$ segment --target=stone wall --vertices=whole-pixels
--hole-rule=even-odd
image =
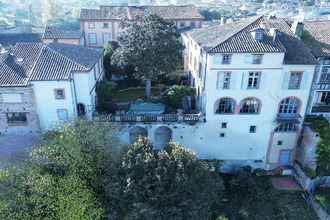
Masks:
[[[0,90],[0,134],[27,133],[40,133],[40,124],[33,88],[28,86],[26,87],[1,87]],[[8,113],[22,113],[26,115],[26,122],[20,123],[10,123],[8,120]],[[13,101],[8,100],[4,97],[7,96],[8,98],[8,94],[15,96]]]
[[[311,169],[315,171],[316,170],[317,154],[315,153],[317,145],[317,144],[321,139],[319,134],[315,132],[313,132],[311,128],[308,126],[304,126],[302,134],[302,138],[301,142],[297,148],[295,159],[296,160],[304,167]]]
[[[328,220],[330,219],[330,215],[327,214],[327,213],[316,200],[313,195],[309,194],[310,202],[315,211],[321,220]]]

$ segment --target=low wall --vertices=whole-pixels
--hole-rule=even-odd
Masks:
[[[311,191],[317,187],[330,188],[330,176],[317,177],[314,179],[312,179],[304,173],[300,166],[296,163],[294,163],[294,171],[293,175],[298,182],[300,183],[304,190]]]
[[[330,215],[328,215],[326,211],[325,211],[314,197],[314,196],[310,194],[309,196],[310,202],[315,211],[321,220],[328,220],[330,219]]]

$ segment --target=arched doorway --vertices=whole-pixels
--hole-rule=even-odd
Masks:
[[[134,143],[137,137],[139,136],[146,137],[148,136],[148,132],[145,128],[139,127],[135,127],[131,129],[129,133],[130,137],[130,144]]]
[[[170,128],[162,126],[156,129],[154,134],[155,136],[155,144],[154,144],[156,149],[162,149],[164,145],[165,144],[170,141],[172,140],[172,130]]]
[[[86,116],[86,112],[85,105],[81,103],[78,103],[77,105],[78,117],[81,117]]]

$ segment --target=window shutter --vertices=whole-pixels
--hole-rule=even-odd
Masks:
[[[252,63],[253,59],[253,55],[246,55],[245,58],[245,63],[250,64]]]
[[[308,72],[304,72],[302,75],[301,83],[300,88],[301,89],[306,89],[308,81],[309,73]]]
[[[247,86],[249,73],[243,73],[242,78],[241,89],[247,89]]]
[[[268,74],[264,72],[262,73],[261,74],[259,89],[262,90],[266,88],[267,75]]]
[[[216,64],[220,64],[221,62],[221,55],[217,54],[213,56],[213,63]]]
[[[236,80],[237,74],[233,72],[232,71],[230,78],[230,84],[229,89],[234,90],[236,85]]]
[[[285,72],[284,75],[284,77],[282,85],[282,89],[288,89],[289,82],[290,78],[290,72]]]
[[[218,76],[217,89],[223,89],[224,74],[225,73],[218,73]]]

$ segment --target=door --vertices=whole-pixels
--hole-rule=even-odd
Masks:
[[[291,151],[287,150],[283,150],[285,151],[281,151],[280,161],[280,165],[288,165]]]

